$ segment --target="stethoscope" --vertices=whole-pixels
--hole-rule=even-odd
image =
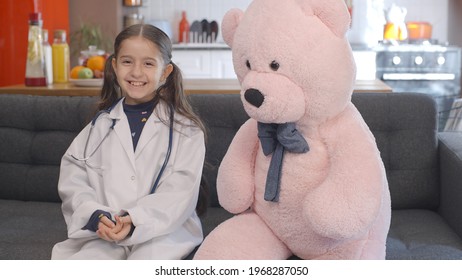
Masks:
[[[112,123],[109,128],[107,132],[101,141],[93,151],[87,156],[87,149],[92,132],[95,126],[96,121],[101,115],[105,114],[109,114],[118,102],[117,100],[109,109],[99,111],[92,120],[88,135],[85,144],[83,157],[79,158],[73,155],[70,155],[72,158],[78,161],[83,161],[86,165],[88,161],[96,152],[105,140],[114,129],[114,127],[116,124],[116,119],[112,119]],[[171,153],[173,138],[174,109],[171,103],[169,107],[170,111],[169,138],[168,147],[164,162],[151,189],[150,194],[154,193],[159,183],[161,177],[166,167]]]

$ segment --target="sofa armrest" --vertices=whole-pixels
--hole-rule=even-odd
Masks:
[[[442,132],[438,134],[439,145],[440,181],[441,191],[440,202],[440,206],[439,210],[441,214],[459,236],[462,236],[462,133],[454,132]]]

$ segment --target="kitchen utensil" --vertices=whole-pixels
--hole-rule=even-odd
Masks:
[[[432,35],[432,26],[430,23],[426,22],[408,22],[406,23],[408,34],[408,39],[413,40],[422,40],[431,39]]]
[[[190,42],[195,43],[199,43],[199,35],[203,34],[202,33],[202,26],[200,22],[196,20],[197,21],[194,21],[190,27]]]
[[[216,21],[212,21],[210,24],[211,31],[212,43],[215,43],[218,35],[219,29],[218,23]]]
[[[204,18],[201,22],[202,30],[202,43],[208,43],[211,41],[209,41],[211,37],[211,27],[209,22],[205,19]]]

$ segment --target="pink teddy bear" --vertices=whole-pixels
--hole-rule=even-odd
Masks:
[[[220,204],[228,211],[237,215],[217,226],[206,238],[196,254],[194,259],[285,259],[295,255],[303,259],[384,259],[386,238],[389,229],[391,212],[390,196],[385,170],[374,137],[351,100],[356,70],[351,48],[345,35],[351,22],[344,0],[254,0],[245,13],[237,9],[230,10],[225,16],[222,25],[223,38],[232,49],[235,71],[241,84],[241,101],[250,118],[236,134],[218,171],[217,190]]]

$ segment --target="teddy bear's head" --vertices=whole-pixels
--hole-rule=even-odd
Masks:
[[[225,16],[222,23],[223,39],[232,48],[234,68],[242,87],[241,96],[245,109],[250,117],[265,123],[306,122],[315,125],[335,116],[344,109],[351,98],[356,69],[351,49],[346,37],[350,22],[350,16],[343,0],[254,0],[249,6],[245,13],[238,9],[230,10]]]

